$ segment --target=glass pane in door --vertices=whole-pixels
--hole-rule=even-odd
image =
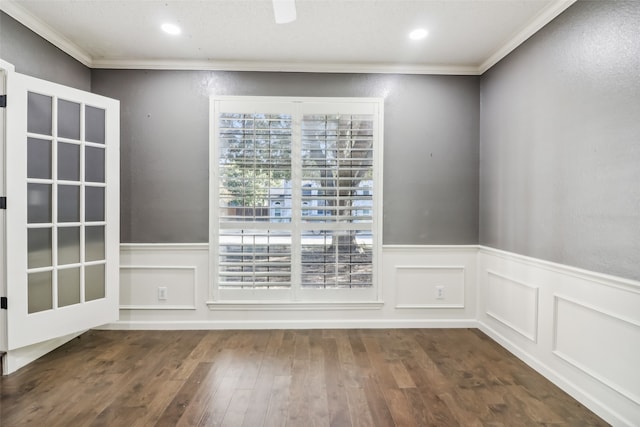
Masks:
[[[80,303],[80,268],[73,268],[69,269],[64,269],[58,270],[58,307],[62,307],[74,304]]]
[[[85,301],[89,301],[104,298],[105,296],[105,267],[104,263],[99,265],[85,266]]]
[[[58,227],[58,265],[72,264],[80,262],[80,227]]]
[[[85,187],[85,221],[89,222],[94,221],[104,221],[105,217],[105,204],[104,199],[105,195],[105,191],[104,187]]]
[[[80,186],[64,185],[58,185],[58,222],[80,222]]]
[[[60,99],[58,101],[58,109],[57,113],[58,119],[58,129],[57,127],[58,137],[71,139],[80,140],[80,104]]]
[[[31,269],[35,268],[48,267],[52,265],[52,232],[51,228],[33,228],[28,230],[28,268]]]
[[[51,179],[52,171],[52,154],[51,141],[34,138],[28,138],[27,143],[27,178],[44,179]]]
[[[85,140],[88,142],[103,144],[105,143],[105,110],[98,108],[86,106],[85,111]]]
[[[87,146],[85,149],[85,181],[92,182],[105,183],[105,150],[102,148],[91,147]]]
[[[52,186],[48,184],[41,184],[29,183],[27,186],[27,202],[28,206],[27,213],[27,219],[29,224],[42,223],[52,223]]]
[[[28,97],[27,132],[47,135],[52,135],[52,97],[35,93],[29,92]]]
[[[52,287],[52,271],[46,271],[44,272],[32,273],[28,274],[28,313],[33,313],[51,309],[53,308]]]
[[[86,252],[85,257],[85,261],[97,261],[105,259],[105,226],[87,226],[85,229],[85,248]]]
[[[62,143],[58,143],[58,157],[57,161],[58,171],[58,179],[72,181],[80,181],[80,146],[75,144]]]

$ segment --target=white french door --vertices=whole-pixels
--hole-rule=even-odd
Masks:
[[[84,330],[118,319],[119,259],[119,101],[9,71],[7,79],[6,135],[4,164],[6,192],[6,273],[7,321],[6,348],[10,350]]]

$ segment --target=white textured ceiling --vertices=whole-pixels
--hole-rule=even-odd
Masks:
[[[271,0],[6,0],[0,0],[0,8],[87,65],[105,68],[201,68],[306,71],[326,71],[433,72],[469,74],[481,73],[570,5],[573,1],[539,0],[296,0],[297,20],[288,24],[275,24]],[[430,35],[423,41],[410,41],[406,35],[417,26],[427,28]],[[167,36],[160,29],[162,22],[174,22],[183,29],[180,36]]]

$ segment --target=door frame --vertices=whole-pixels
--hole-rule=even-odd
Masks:
[[[0,280],[0,297],[7,297],[6,240],[6,211],[0,209],[0,265],[1,269]],[[6,123],[6,108],[0,108],[0,165],[2,165],[2,171],[0,174],[0,196],[6,196],[6,189],[5,185],[6,179],[5,157]],[[7,332],[7,310],[0,309],[0,353],[4,359],[4,354],[8,351]],[[15,67],[10,63],[5,61],[0,58],[0,95],[6,95],[6,82],[8,74],[15,72]],[[4,367],[6,365],[3,360],[0,360],[0,364]]]

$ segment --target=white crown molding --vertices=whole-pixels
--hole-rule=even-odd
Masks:
[[[570,6],[577,0],[554,0],[523,29],[508,40],[486,60],[479,66],[438,66],[401,64],[315,63],[275,62],[192,60],[144,60],[112,59],[95,59],[87,52],[26,10],[15,0],[1,0],[0,9],[45,39],[89,68],[106,69],[189,70],[234,71],[289,72],[348,73],[411,74],[438,75],[481,75],[497,63]]]
[[[510,53],[523,43],[530,37],[541,29],[578,0],[557,0],[552,2],[535,17],[531,20],[527,26],[509,39],[506,43],[496,51],[477,68],[477,74],[481,75],[484,73]]]
[[[239,61],[208,61],[186,60],[135,60],[113,59],[101,59],[92,61],[92,67],[100,69],[140,69],[163,70],[197,70],[220,71],[249,71],[272,72],[304,72],[327,73],[368,73],[391,74],[423,74],[446,75],[478,75],[478,68],[474,66],[440,66],[418,65],[386,64],[328,63],[265,62]]]
[[[27,11],[14,0],[0,0],[0,10],[1,10],[46,40],[86,66],[91,68],[93,63],[91,55],[53,29],[47,24]]]

